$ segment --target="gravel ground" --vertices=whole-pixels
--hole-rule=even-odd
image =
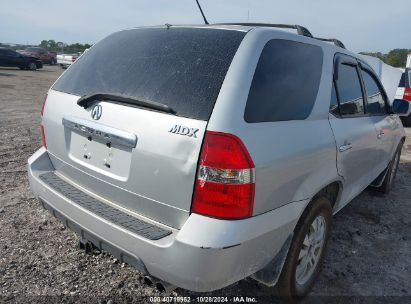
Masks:
[[[0,301],[16,300],[26,296],[33,296],[32,300],[44,300],[46,295],[50,301],[61,300],[64,294],[69,299],[102,299],[115,302],[120,298],[136,302],[148,301],[144,296],[156,296],[159,292],[142,284],[142,274],[127,265],[122,264],[108,254],[87,255],[78,249],[76,235],[68,230],[40,206],[29,190],[26,169],[27,158],[40,146],[40,110],[44,95],[49,87],[63,71],[58,67],[46,66],[43,70],[34,72],[15,69],[0,69],[0,129],[2,142],[0,148]],[[311,294],[305,301],[333,298],[320,298],[314,296],[392,296],[397,302],[411,301],[411,140],[406,141],[394,190],[387,196],[367,190],[334,217],[334,228],[323,270]],[[247,279],[212,294],[233,296],[262,294],[268,290],[251,279]],[[172,295],[196,295],[178,289]],[[363,297],[372,301],[379,298]],[[406,131],[411,136],[411,130]]]

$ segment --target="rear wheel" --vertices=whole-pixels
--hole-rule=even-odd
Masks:
[[[36,63],[32,62],[30,62],[28,66],[28,69],[31,70],[36,70],[37,68],[37,67]]]
[[[296,227],[294,237],[284,265],[277,285],[278,293],[283,296],[294,297],[304,296],[310,291],[320,270],[322,264],[326,246],[331,231],[332,215],[332,210],[331,205],[328,199],[324,197],[319,197],[312,202],[311,206],[303,215]]]
[[[397,148],[397,149],[387,169],[388,170],[383,181],[383,182],[380,187],[378,187],[375,189],[384,193],[389,193],[393,186],[394,182],[398,169],[401,153],[403,143],[401,142]]]

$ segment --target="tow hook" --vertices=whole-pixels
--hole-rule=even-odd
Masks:
[[[98,250],[99,253],[100,251],[95,245],[89,241],[85,239],[80,239],[79,242],[79,248],[85,251],[86,254],[91,254],[95,253],[95,250]]]

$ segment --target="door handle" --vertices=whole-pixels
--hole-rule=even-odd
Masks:
[[[377,136],[378,139],[381,139],[384,135],[385,134],[383,130],[380,130],[379,134]]]
[[[343,146],[342,144],[339,148],[339,151],[342,152],[352,149],[352,144],[350,143],[345,142]]]

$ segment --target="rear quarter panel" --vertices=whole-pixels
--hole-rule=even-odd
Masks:
[[[251,31],[244,39],[235,57],[229,70],[217,101],[208,126],[209,130],[231,133],[241,138],[248,150],[255,164],[256,176],[256,189],[254,205],[254,215],[260,214],[292,202],[299,201],[312,197],[325,186],[334,181],[340,181],[336,167],[336,149],[334,137],[328,121],[328,113],[330,104],[332,73],[332,65],[334,53],[331,48],[312,39],[270,29],[258,28]],[[244,111],[252,79],[263,47],[270,39],[287,39],[322,46],[324,51],[323,73],[315,105],[310,115],[306,120],[256,123],[247,123],[244,119]]]

